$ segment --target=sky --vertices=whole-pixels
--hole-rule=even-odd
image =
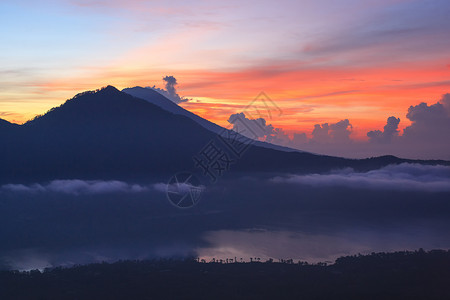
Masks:
[[[448,143],[440,146],[440,151],[431,153],[435,147],[433,140],[427,143],[431,148],[409,153],[410,145],[424,144],[418,138],[433,136],[441,142],[450,128],[449,112],[445,94],[450,93],[450,3],[445,0],[381,0],[233,1],[219,1],[65,0],[17,1],[1,0],[0,8],[0,117],[11,122],[21,123],[58,105],[82,91],[113,85],[120,89],[135,86],[165,87],[164,77],[173,76],[177,81],[177,92],[187,100],[179,105],[222,126],[227,126],[230,115],[240,113],[262,90],[274,101],[283,113],[265,121],[278,133],[261,137],[281,144],[327,154],[358,157],[376,154],[392,154],[416,158],[447,158],[450,154]],[[392,137],[407,140],[415,137],[414,143],[373,152],[374,144],[386,144]],[[316,143],[349,144],[353,146],[336,146],[332,152],[320,151]],[[438,125],[434,113],[440,116]]]

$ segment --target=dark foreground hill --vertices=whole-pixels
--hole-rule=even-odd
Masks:
[[[376,169],[389,164],[409,161],[390,156],[361,160],[354,160],[318,155],[302,152],[291,152],[265,148],[254,144],[247,148],[241,146],[230,136],[224,146],[224,140],[218,141],[216,132],[210,131],[191,118],[171,112],[145,100],[130,95],[109,86],[98,91],[79,94],[59,107],[20,126],[11,124],[5,121],[0,122],[0,183],[20,182],[35,182],[47,180],[72,178],[93,179],[140,179],[158,176],[165,178],[179,171],[195,169],[193,157],[198,155],[212,141],[220,144],[221,151],[228,152],[228,161],[232,161],[232,165],[223,166],[235,171],[248,172],[322,172],[340,168],[350,167],[362,170]],[[245,155],[232,153],[236,150],[246,149]],[[155,92],[155,97],[162,101],[164,97]],[[446,163],[448,162],[428,161],[423,163]],[[233,151],[228,148],[233,143]]]
[[[233,263],[199,263],[194,260],[125,261],[112,264],[95,264],[64,269],[58,268],[41,272],[37,271],[25,272],[0,272],[0,299],[7,299],[450,299],[450,251],[442,251],[438,250],[427,252],[421,250],[414,252],[381,253],[364,256],[343,257],[337,260],[335,264],[327,266],[322,264],[315,265],[273,262]]]

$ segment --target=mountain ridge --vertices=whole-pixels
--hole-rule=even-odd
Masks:
[[[0,130],[0,138],[3,142],[0,148],[0,182],[37,181],[70,178],[97,179],[121,179],[157,177],[166,178],[176,172],[186,170],[203,171],[195,167],[193,159],[209,142],[217,139],[218,135],[206,129],[188,117],[173,114],[145,100],[131,96],[111,86],[99,90],[80,93],[60,106],[22,125]],[[262,147],[252,144],[244,155],[231,166],[231,171],[242,172],[304,173],[311,172],[323,172],[349,167],[358,170],[369,170],[389,164],[407,162],[418,162],[430,164],[450,164],[444,161],[413,161],[390,156],[360,160],[355,160],[312,154],[304,152],[286,152]]]
[[[136,86],[137,87],[123,89],[122,91],[133,96],[146,100],[172,113],[185,116],[193,120],[205,128],[217,134],[223,134],[224,128],[185,109],[151,88],[147,88]],[[271,149],[279,150],[289,152],[307,152],[304,151],[287,147],[256,140],[251,142],[255,145]],[[243,139],[248,139],[246,136],[242,136]]]

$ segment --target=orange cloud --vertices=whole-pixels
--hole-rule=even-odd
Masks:
[[[81,76],[64,77],[35,85],[37,89],[45,93],[54,105],[57,95],[60,102],[82,91],[96,88],[110,84],[122,88],[138,85],[145,86],[156,84],[162,88],[162,75],[174,75],[179,81],[178,91],[180,95],[198,100],[181,104],[187,109],[220,125],[227,125],[226,121],[231,114],[241,111],[259,92],[264,91],[274,100],[283,111],[283,115],[268,122],[289,132],[311,132],[314,124],[327,122],[331,123],[348,118],[354,126],[354,137],[365,140],[367,131],[382,127],[387,117],[393,115],[401,118],[400,129],[408,125],[405,115],[409,106],[425,101],[434,102],[444,93],[450,91],[450,70],[440,61],[421,63],[398,64],[391,66],[361,66],[357,67],[341,66],[320,66],[296,61],[242,68],[225,68],[221,71],[212,71],[206,68],[194,68],[190,65],[181,66],[178,71],[171,65],[169,69],[159,66],[152,68],[143,63],[139,66],[138,61],[143,61],[145,51],[150,49],[157,56],[165,50],[156,45],[142,50],[136,50],[106,67],[80,70]],[[165,41],[175,47],[180,44],[175,40]],[[44,111],[34,111],[39,114]],[[195,38],[194,34],[188,38]]]

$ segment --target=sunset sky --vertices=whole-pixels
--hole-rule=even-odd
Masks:
[[[409,107],[424,102],[434,104],[450,91],[450,5],[447,0],[419,1],[398,0],[286,1],[165,1],[71,0],[0,1],[0,117],[12,122],[21,123],[58,105],[80,92],[114,84],[119,89],[140,85],[164,88],[163,76],[172,75],[178,80],[178,94],[193,99],[180,105],[220,125],[227,125],[228,116],[241,111],[261,90],[267,93],[283,111],[283,115],[272,119],[270,123],[288,133],[305,132],[309,137],[315,124],[334,123],[348,118],[353,126],[351,137],[356,140],[367,140],[367,131],[383,128],[389,116],[400,117],[400,130],[412,123],[405,117]]]

